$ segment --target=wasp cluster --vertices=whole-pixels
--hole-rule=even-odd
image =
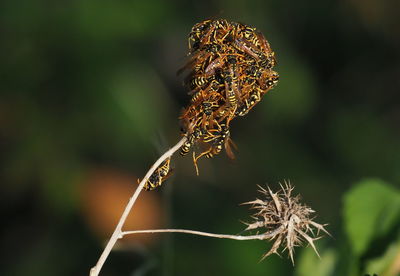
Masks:
[[[194,144],[202,144],[204,149],[200,154],[192,153],[197,172],[197,160],[203,156],[210,158],[220,153],[225,148],[229,157],[233,158],[233,154],[230,148],[231,141],[229,127],[232,120],[238,116],[244,116],[261,100],[263,95],[277,84],[279,76],[272,68],[276,65],[275,55],[264,35],[254,28],[241,23],[229,22],[223,19],[217,20],[206,20],[195,25],[189,35],[189,61],[178,73],[185,71],[189,74],[185,79],[185,85],[190,91],[191,101],[180,117],[183,134],[188,138],[180,151],[181,155],[187,154],[192,148]]]

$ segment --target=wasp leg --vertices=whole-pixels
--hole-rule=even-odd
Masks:
[[[193,152],[193,160],[196,171],[197,176],[199,175],[199,171],[197,161],[198,163],[198,161],[202,156],[207,155],[212,151],[212,147],[210,147],[210,149],[203,152],[196,157],[195,154],[195,152]]]

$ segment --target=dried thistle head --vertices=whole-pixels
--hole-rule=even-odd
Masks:
[[[257,211],[251,217],[255,220],[251,223],[245,223],[249,226],[245,230],[263,229],[266,239],[274,242],[270,250],[262,256],[261,260],[274,253],[279,255],[278,248],[283,247],[282,252],[287,249],[292,262],[294,265],[294,247],[301,246],[304,241],[310,244],[318,256],[318,252],[313,242],[321,237],[319,235],[320,230],[330,235],[325,229],[324,226],[313,221],[312,215],[315,211],[300,202],[300,195],[292,196],[293,188],[288,180],[280,185],[282,189],[275,193],[271,191],[270,187],[264,188],[259,185],[259,192],[263,195],[262,199],[257,199],[253,201],[242,203],[251,205],[251,209]],[[316,228],[317,232],[313,232]]]

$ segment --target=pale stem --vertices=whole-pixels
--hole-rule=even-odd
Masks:
[[[177,144],[162,155],[153,165],[141,181],[135,191],[133,195],[129,200],[121,217],[112,235],[100,257],[97,263],[90,271],[90,276],[97,276],[99,273],[103,265],[111,251],[118,239],[122,238],[122,232],[121,230],[133,206],[144,186],[146,182],[151,175],[165,160],[173,155],[185,142],[187,138],[183,137]]]
[[[159,229],[143,230],[125,231],[121,233],[122,236],[134,234],[138,234],[167,233],[182,233],[209,237],[225,239],[242,240],[263,240],[273,238],[278,233],[282,231],[282,226],[274,230],[269,232],[262,233],[262,234],[242,236],[243,235],[238,235],[218,234],[205,232],[192,230],[182,229]]]

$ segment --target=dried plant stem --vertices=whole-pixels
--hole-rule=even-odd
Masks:
[[[159,229],[143,230],[125,231],[121,233],[124,237],[124,235],[152,233],[182,233],[201,236],[202,236],[225,239],[242,240],[263,240],[268,239],[274,237],[280,230],[281,232],[281,228],[278,228],[273,231],[255,235],[249,235],[245,236],[239,235],[217,234],[199,231],[183,229]]]
[[[174,154],[185,142],[187,138],[183,137],[178,143],[162,155],[153,165],[141,181],[138,186],[133,195],[130,199],[112,235],[100,257],[97,263],[90,271],[90,276],[97,276],[99,273],[104,263],[108,256],[118,239],[122,238],[123,236],[122,228],[132,208],[144,186],[146,182],[151,175],[161,164],[163,162],[168,158]]]

